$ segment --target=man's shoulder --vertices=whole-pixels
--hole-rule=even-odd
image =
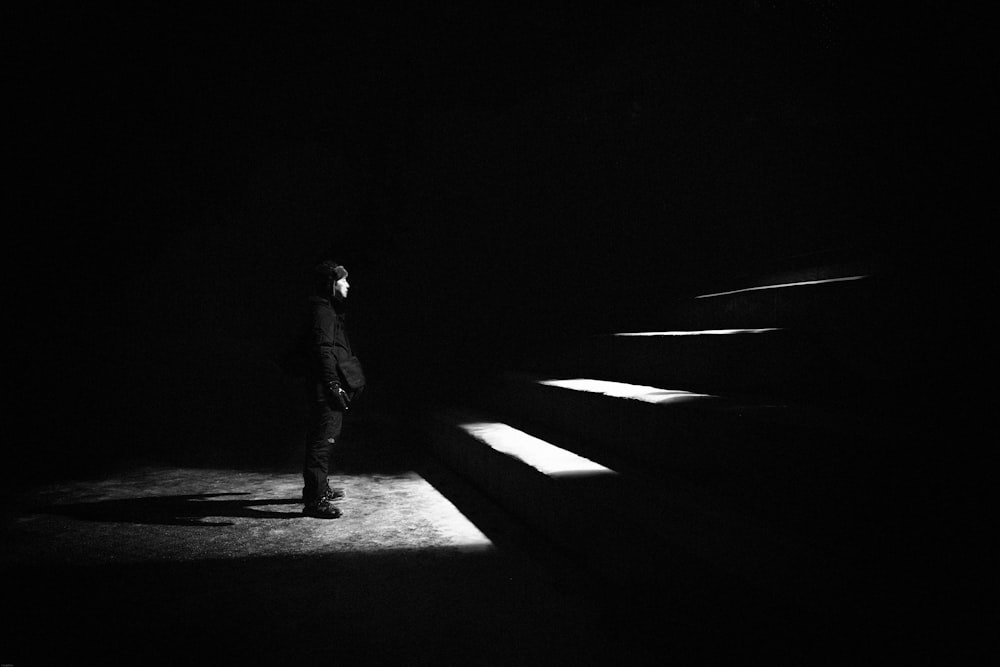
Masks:
[[[311,297],[309,300],[309,309],[312,314],[313,318],[319,318],[324,319],[336,317],[336,312],[329,300],[324,299],[321,297]]]
[[[311,296],[308,300],[309,307],[312,309],[322,308],[326,308],[332,310],[332,305],[329,300],[320,296]]]

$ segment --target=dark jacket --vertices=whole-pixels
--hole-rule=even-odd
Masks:
[[[330,299],[316,296],[310,298],[309,361],[306,375],[317,387],[319,400],[324,400],[326,385],[330,382],[341,382],[337,369],[337,362],[353,356],[346,330],[345,315],[338,313]]]

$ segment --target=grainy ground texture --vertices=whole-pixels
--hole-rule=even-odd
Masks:
[[[385,442],[356,443],[332,483],[345,489],[342,518],[330,521],[301,516],[301,477],[292,464],[273,471],[155,465],[123,467],[106,474],[34,487],[20,496],[7,511],[0,562],[4,580],[1,662],[14,665],[55,664],[71,654],[73,664],[285,664],[303,660],[316,664],[582,664],[599,662],[634,642],[618,634],[587,586],[553,556],[442,466]]]
[[[349,440],[338,453],[332,484],[345,489],[341,519],[325,520],[302,516],[300,453],[291,452],[285,464],[268,466],[186,465],[138,462],[44,484],[26,485],[22,493],[6,495],[0,564],[3,580],[3,617],[0,621],[0,664],[18,665],[89,664],[177,664],[540,665],[655,665],[780,660],[806,645],[810,656],[831,654],[856,643],[835,632],[815,633],[815,626],[792,616],[763,613],[722,579],[682,561],[661,563],[667,584],[623,586],[596,578],[581,561],[528,531],[458,475],[384,429],[370,429]]]

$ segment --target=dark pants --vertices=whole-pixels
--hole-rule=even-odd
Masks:
[[[306,504],[316,502],[327,485],[330,461],[332,452],[341,432],[343,421],[343,412],[331,408],[325,400],[317,400],[314,392],[310,399],[305,458],[303,469],[304,488],[303,499]]]

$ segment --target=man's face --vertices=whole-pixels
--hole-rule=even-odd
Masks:
[[[347,297],[350,285],[346,277],[336,281],[334,285],[334,295],[341,299],[346,299]]]

